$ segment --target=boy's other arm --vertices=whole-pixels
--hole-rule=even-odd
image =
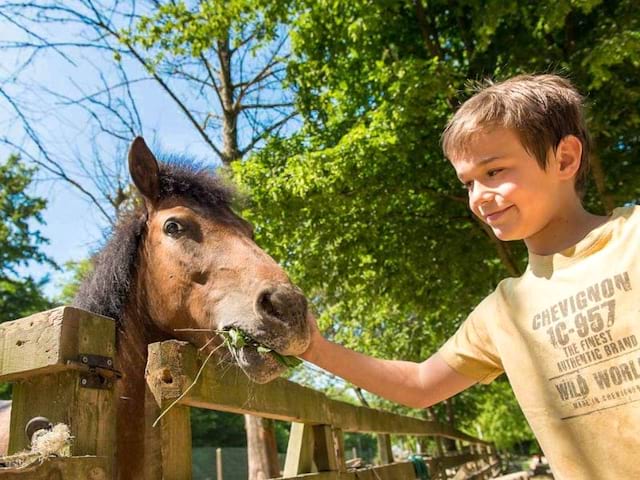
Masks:
[[[474,379],[465,376],[452,369],[437,353],[421,363],[393,360],[382,360],[353,351],[327,340],[319,333],[314,319],[310,319],[312,339],[309,349],[300,357],[366,390],[389,400],[415,408],[425,408],[448,398],[477,383]]]

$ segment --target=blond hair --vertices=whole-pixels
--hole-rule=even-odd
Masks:
[[[519,137],[524,149],[535,158],[542,169],[546,169],[548,160],[547,155],[550,148],[555,152],[561,140],[568,135],[574,135],[582,142],[581,164],[575,178],[575,190],[582,196],[586,188],[589,166],[590,141],[584,118],[583,98],[572,84],[566,79],[557,75],[545,74],[543,75],[520,75],[499,83],[488,82],[459,108],[445,129],[442,138],[442,146],[445,156],[449,158],[465,151],[475,134],[486,129],[501,127],[513,129]]]

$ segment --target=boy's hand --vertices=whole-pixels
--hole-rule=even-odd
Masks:
[[[308,347],[306,351],[298,357],[308,361],[312,361],[312,358],[317,348],[324,338],[321,334],[319,330],[315,316],[310,312],[309,312],[307,316],[307,321],[309,325],[310,331],[310,342]]]

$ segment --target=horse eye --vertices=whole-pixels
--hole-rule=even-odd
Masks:
[[[170,236],[175,236],[183,232],[184,231],[184,227],[178,222],[174,220],[170,220],[166,221],[163,228],[164,228],[164,233]]]

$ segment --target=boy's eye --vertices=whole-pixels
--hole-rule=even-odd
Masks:
[[[488,171],[487,173],[489,177],[492,177],[496,175],[502,171],[504,169],[498,168],[500,169],[493,169]]]

